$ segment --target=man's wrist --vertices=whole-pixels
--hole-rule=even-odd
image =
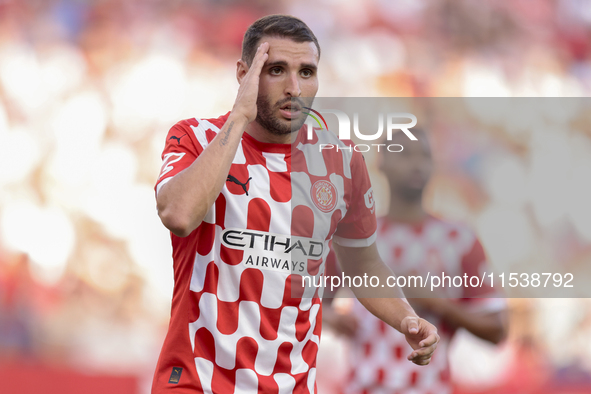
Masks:
[[[240,128],[241,131],[244,131],[249,122],[247,116],[242,114],[238,112],[231,111],[227,121],[227,123],[234,122],[236,128]]]
[[[419,319],[419,317],[410,304],[406,299],[407,298],[401,298],[400,301],[404,303],[407,307],[404,309],[406,309],[405,313],[400,320],[399,324],[402,325],[402,323],[405,319],[410,318],[414,318]]]

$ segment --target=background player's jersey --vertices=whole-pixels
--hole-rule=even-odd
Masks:
[[[441,339],[429,365],[425,366],[418,366],[408,361],[407,357],[411,349],[404,336],[369,313],[360,303],[355,300],[352,312],[358,319],[359,327],[349,349],[349,361],[350,371],[346,382],[343,387],[343,392],[347,394],[395,394],[399,393],[412,394],[440,394],[451,393],[450,375],[447,356],[449,343],[454,332],[437,316],[417,309],[418,314],[429,321],[437,327]],[[416,225],[391,222],[384,218],[378,220],[378,235],[377,244],[382,258],[397,275],[407,275],[443,273],[451,276],[467,274],[478,275],[487,269],[485,256],[482,246],[472,231],[464,226],[443,221],[429,216],[423,223]],[[478,289],[460,288],[444,295],[475,311],[494,312],[503,309],[505,305],[504,300],[497,298],[468,298],[494,296],[490,287],[483,287]]]
[[[175,281],[169,330],[158,363],[153,385],[153,393],[310,393],[315,392],[315,363],[322,321],[317,317],[321,304],[318,293],[303,297],[293,297],[303,275],[322,276],[329,240],[352,246],[364,246],[374,242],[376,229],[373,201],[365,202],[371,190],[366,167],[360,154],[344,150],[319,154],[319,142],[345,145],[330,132],[316,132],[312,140],[306,140],[306,133],[300,132],[294,145],[262,143],[244,133],[222,191],[198,228],[185,238],[172,236]],[[228,118],[227,114],[219,118],[204,120],[192,119],[179,122],[170,131],[167,137],[161,173],[156,186],[157,192],[174,176],[193,163],[214,138]]]

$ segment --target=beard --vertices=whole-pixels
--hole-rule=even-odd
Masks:
[[[415,184],[411,185],[399,179],[393,179],[387,178],[390,185],[390,193],[396,195],[400,199],[408,203],[421,203],[423,198],[424,191],[427,185],[427,181],[420,185]]]
[[[306,119],[305,114],[301,113],[299,117],[289,120],[284,120],[275,115],[274,114],[276,110],[291,102],[292,99],[288,98],[279,102],[273,107],[271,105],[268,99],[262,96],[257,96],[257,111],[256,122],[269,132],[276,135],[287,135],[300,130]],[[307,105],[298,100],[301,107],[306,106],[311,107],[311,102]]]
[[[421,202],[423,194],[424,188],[397,187],[397,194],[404,200],[411,203]]]

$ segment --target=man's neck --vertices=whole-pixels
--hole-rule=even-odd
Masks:
[[[427,212],[423,208],[422,203],[422,199],[420,196],[417,200],[410,201],[401,197],[393,192],[391,192],[390,203],[387,218],[392,221],[401,222],[412,224],[418,224],[425,220],[428,216]]]
[[[255,120],[247,125],[245,132],[247,133],[256,140],[260,142],[266,143],[289,144],[291,143],[292,133],[283,135],[279,134],[274,134],[260,126]]]

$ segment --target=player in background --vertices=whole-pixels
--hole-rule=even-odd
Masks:
[[[443,394],[452,392],[447,352],[449,344],[456,330],[461,327],[481,338],[496,344],[506,336],[506,304],[503,298],[485,298],[495,296],[493,289],[485,285],[481,288],[449,288],[433,293],[410,288],[404,289],[410,301],[416,311],[438,327],[441,338],[438,349],[429,366],[420,369],[403,361],[408,348],[403,336],[387,327],[368,313],[355,301],[347,311],[327,307],[331,300],[326,297],[323,319],[336,333],[346,335],[350,340],[348,363],[350,369],[341,391],[346,394],[408,393],[419,394]],[[467,274],[481,276],[487,269],[485,253],[474,233],[466,226],[439,219],[426,212],[422,203],[423,192],[432,173],[433,164],[430,146],[425,132],[418,129],[411,129],[419,141],[411,141],[402,133],[394,134],[392,142],[403,145],[403,152],[380,152],[378,158],[379,167],[389,182],[390,202],[387,216],[379,219],[377,244],[381,257],[397,275],[439,275],[443,272],[450,276]]]
[[[310,174],[303,151],[322,140],[344,146],[331,132],[317,133],[311,141],[302,127],[305,117],[302,112],[305,97],[315,97],[318,87],[318,67],[320,48],[315,36],[301,20],[286,15],[274,15],[258,19],[246,32],[236,74],[240,86],[232,111],[215,119],[185,119],[172,127],[166,139],[161,172],[155,187],[158,213],[164,225],[170,230],[173,249],[174,284],[170,323],[153,380],[152,393],[315,393],[316,357],[321,330],[320,297],[293,297],[291,279],[302,269],[310,271],[310,259],[292,266],[291,242],[294,235],[307,246],[300,249],[322,256],[314,259],[314,275],[321,275],[331,239],[345,271],[351,276],[369,274],[385,279],[391,272],[379,257],[375,242],[376,223],[374,210],[365,203],[364,196],[372,188],[361,154],[342,152],[325,158],[326,174]],[[362,305],[401,333],[412,346],[406,357],[415,364],[428,365],[438,342],[437,330],[432,324],[418,317],[398,289],[389,289],[384,298],[361,298]],[[302,188],[304,199],[292,201],[292,187]],[[291,172],[291,166],[299,166],[297,171]],[[336,185],[330,179],[339,179]]]

